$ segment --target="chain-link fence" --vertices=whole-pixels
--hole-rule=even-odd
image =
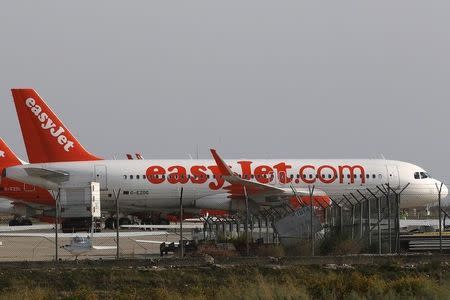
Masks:
[[[58,232],[53,224],[47,224],[28,226],[0,226],[0,261],[26,261],[86,259],[103,259],[146,258],[160,256],[161,254],[180,255],[180,248],[182,244],[186,251],[192,250],[191,244],[200,245],[209,245],[199,247],[227,250],[232,249],[236,255],[270,255],[274,254],[293,255],[332,255],[369,253],[374,254],[387,254],[411,251],[448,251],[450,247],[445,225],[448,220],[446,209],[436,204],[448,193],[443,185],[435,184],[407,185],[394,187],[385,184],[369,188],[362,186],[345,194],[331,196],[326,206],[322,200],[316,202],[315,197],[304,197],[299,200],[300,205],[292,205],[288,202],[282,205],[262,207],[259,211],[242,211],[225,216],[211,216],[203,217],[194,225],[185,222],[182,231],[179,222],[167,225],[143,224],[142,220],[134,218],[130,219],[120,211],[121,191],[115,191],[116,213],[100,218],[95,218],[93,223],[75,223],[73,227],[68,226],[64,218],[58,217]],[[416,208],[423,207],[426,203],[432,215],[426,212],[418,215]],[[260,251],[272,247],[275,252]],[[313,186],[309,190],[320,189],[320,186]],[[180,245],[181,235],[184,242]],[[83,225],[85,229],[76,228]],[[276,252],[282,248],[283,252]]]

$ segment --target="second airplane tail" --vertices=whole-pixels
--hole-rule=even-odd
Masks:
[[[2,174],[4,169],[8,168],[9,167],[23,164],[22,162],[9,147],[4,141],[1,137],[0,140],[0,174]]]
[[[86,150],[71,133],[68,129],[38,94],[34,89],[11,89],[27,153],[30,163],[60,162],[75,161],[79,161],[100,160],[101,159],[93,155]]]

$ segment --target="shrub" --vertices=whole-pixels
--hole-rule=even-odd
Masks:
[[[320,242],[319,251],[320,255],[342,255],[355,254],[359,254],[363,248],[363,242],[358,240],[352,239],[346,235],[341,234],[337,233],[332,233],[326,237]]]

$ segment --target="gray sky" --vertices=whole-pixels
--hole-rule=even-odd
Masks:
[[[378,158],[382,152],[386,158],[403,160],[419,164],[439,179],[449,182],[448,174],[450,74],[450,1],[444,1],[262,1],[113,1],[3,1],[0,5],[0,70],[1,136],[25,159],[25,151],[10,93],[10,87],[33,87],[39,92],[71,130],[90,151],[107,158],[129,152],[140,152],[147,158],[187,158],[189,154],[195,156],[197,143],[202,158],[209,157],[208,147],[215,146],[225,157],[354,158]]]

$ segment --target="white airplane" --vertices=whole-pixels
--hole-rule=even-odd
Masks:
[[[93,250],[113,250],[118,248],[115,246],[99,246],[93,245],[94,234],[92,231],[90,236],[83,237],[78,235],[73,236],[69,244],[65,245],[61,247],[69,252],[77,257],[82,254],[86,253]],[[163,231],[158,232],[152,232],[148,233],[136,232],[124,232],[120,233],[120,237],[128,237],[151,236],[160,236],[165,235],[167,238],[168,232]],[[108,232],[106,233],[98,233],[94,235],[97,237],[116,237],[116,232]]]
[[[212,149],[213,160],[104,160],[91,154],[84,148],[34,90],[30,89],[13,89],[12,92],[30,164],[11,166],[3,170],[2,176],[18,181],[50,190],[56,190],[65,186],[86,185],[93,181],[100,182],[101,189],[102,209],[113,209],[114,205],[113,191],[121,189],[120,202],[121,208],[140,210],[175,209],[179,207],[180,189],[183,188],[183,204],[185,208],[214,209],[232,211],[245,209],[244,200],[248,197],[250,209],[257,210],[264,206],[275,206],[288,201],[296,202],[296,196],[300,196],[305,204],[310,203],[310,189],[314,186],[313,200],[314,205],[329,205],[330,198],[339,201],[351,193],[358,195],[357,190],[369,196],[367,189],[377,192],[377,187],[389,184],[392,190],[399,191],[409,184],[408,188],[402,193],[400,208],[421,207],[437,201],[437,187],[441,182],[432,178],[424,169],[409,163],[391,160],[353,159],[301,159],[242,159],[225,161]],[[445,185],[442,190],[442,197],[447,196],[448,190]]]

